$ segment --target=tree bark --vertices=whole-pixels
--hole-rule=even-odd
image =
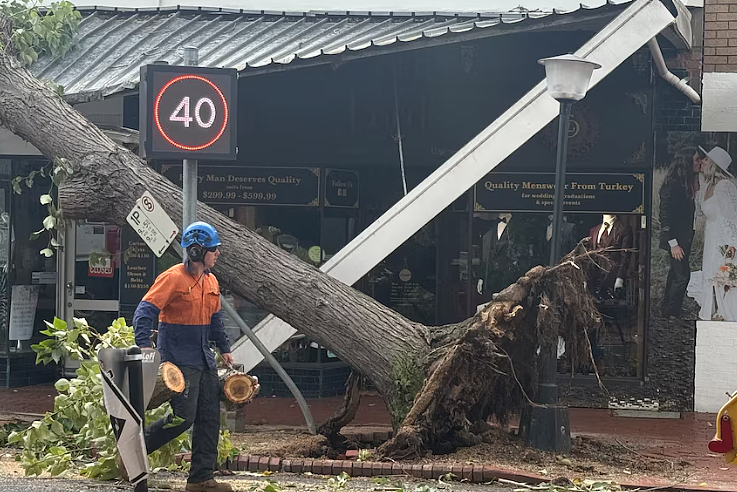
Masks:
[[[341,429],[353,420],[360,404],[361,379],[361,375],[352,370],[346,383],[346,392],[343,400],[332,416],[327,419],[317,430],[318,433],[326,437],[333,448],[338,448],[345,445],[346,439],[340,433]]]
[[[491,414],[502,420],[520,406],[524,392],[531,393],[534,387],[536,350],[541,343],[557,343],[556,329],[565,337],[570,353],[579,354],[589,345],[584,330],[597,322],[597,312],[584,288],[582,267],[565,263],[555,268],[534,268],[476,317],[455,325],[429,327],[411,321],[356,290],[332,278],[287,253],[208,206],[198,202],[197,218],[214,224],[224,245],[215,272],[222,285],[269,311],[335,352],[340,358],[369,379],[386,400],[397,434],[382,450],[387,454],[405,457],[428,449],[444,452],[469,442],[472,424],[484,422]],[[176,223],[181,223],[182,190],[150,168],[144,160],[116,144],[6,54],[0,52],[0,123],[38,148],[48,159],[63,157],[74,165],[74,173],[59,187],[59,203],[65,219],[87,219],[123,225],[136,200],[148,190]]]

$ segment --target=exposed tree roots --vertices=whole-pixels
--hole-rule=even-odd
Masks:
[[[318,433],[326,437],[331,447],[335,449],[341,449],[345,447],[346,439],[340,434],[340,430],[354,418],[360,403],[361,377],[359,373],[352,371],[346,383],[346,392],[340,406],[330,418],[317,429]]]
[[[537,377],[537,349],[547,344],[558,345],[558,334],[565,340],[567,356],[574,367],[579,361],[590,360],[591,350],[587,332],[598,325],[600,318],[591,296],[585,287],[586,273],[590,268],[600,268],[600,258],[580,250],[578,255],[571,255],[556,267],[535,267],[507,289],[473,318],[457,325],[437,328],[439,346],[433,347],[424,384],[393,438],[378,449],[380,455],[397,459],[419,457],[430,451],[436,454],[450,453],[459,447],[478,444],[482,432],[488,427],[487,421],[491,416],[504,423],[510,415],[519,411],[526,397],[534,400]],[[453,341],[448,333],[464,333]]]

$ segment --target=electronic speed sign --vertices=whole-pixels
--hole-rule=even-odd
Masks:
[[[230,69],[161,65],[148,65],[141,67],[140,126],[141,144],[146,158],[205,159],[235,160],[236,156],[237,133],[236,129],[237,113],[237,70]]]

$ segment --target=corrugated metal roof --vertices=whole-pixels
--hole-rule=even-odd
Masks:
[[[624,4],[609,3],[593,9],[583,6],[572,12],[514,12],[499,14],[397,13],[304,13],[300,14],[232,11],[220,9],[136,9],[101,9],[81,10],[83,15],[75,47],[63,58],[42,57],[31,69],[40,78],[54,81],[64,87],[65,94],[96,93],[105,96],[138,86],[140,66],[162,60],[172,64],[183,64],[183,46],[199,47],[199,64],[203,66],[235,68],[239,70],[276,64],[288,64],[297,59],[306,59],[352,51],[492,28],[503,24],[526,23],[561,14],[586,16],[592,10],[605,15]]]

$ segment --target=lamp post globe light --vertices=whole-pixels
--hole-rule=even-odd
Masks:
[[[548,94],[560,102],[555,182],[553,219],[551,243],[550,265],[557,264],[561,256],[561,230],[563,219],[563,204],[565,180],[569,121],[572,103],[582,99],[586,95],[593,71],[602,66],[572,54],[538,60],[545,68]],[[520,422],[520,433],[527,444],[534,448],[558,452],[569,452],[571,448],[568,408],[558,405],[558,390],[556,382],[557,370],[557,343],[541,346],[538,360],[539,369],[537,403],[524,406]]]
[[[601,65],[571,54],[541,59],[537,62],[545,67],[547,88],[550,96],[559,101],[579,101],[586,95],[593,71],[601,67]]]

